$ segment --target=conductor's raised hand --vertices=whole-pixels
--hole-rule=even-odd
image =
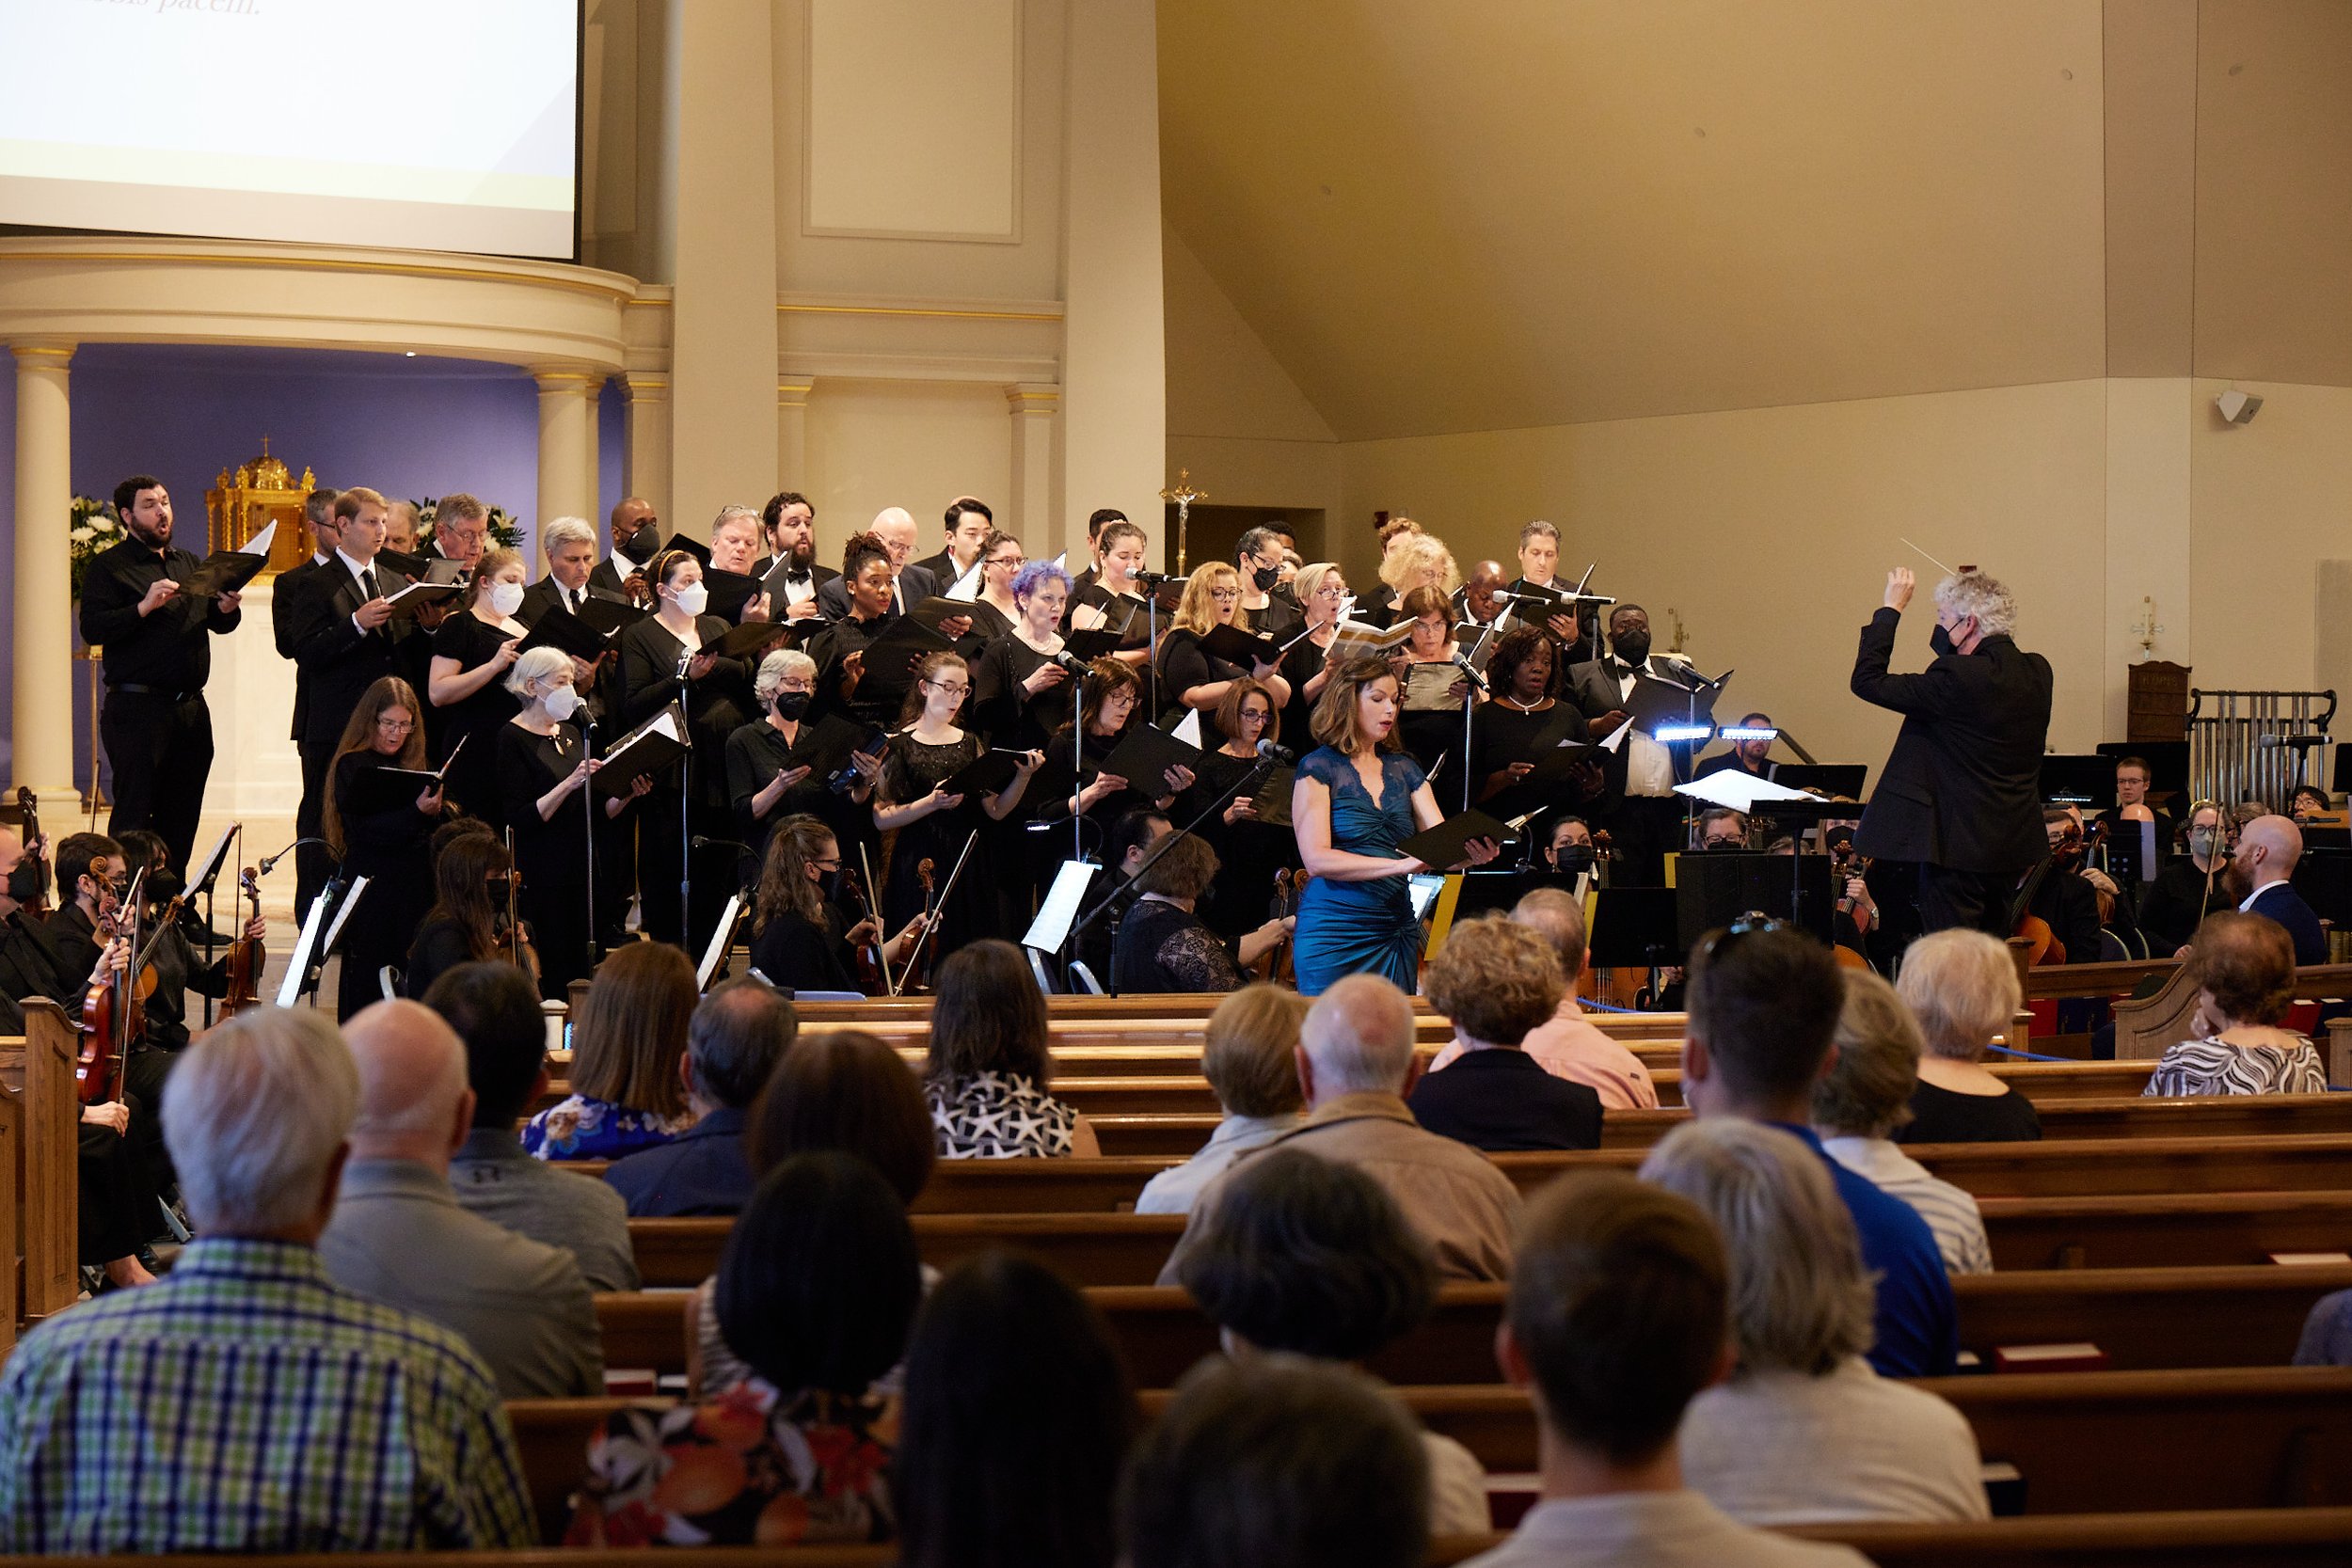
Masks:
[[[1907,607],[1915,588],[1915,578],[1912,570],[1904,567],[1891,569],[1887,576],[1883,605],[1899,612]]]

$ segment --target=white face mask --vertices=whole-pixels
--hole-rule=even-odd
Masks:
[[[508,581],[498,581],[487,589],[488,602],[495,612],[502,617],[512,616],[521,606],[525,593],[523,584]]]
[[[550,718],[559,723],[568,721],[580,708],[581,700],[575,689],[567,686],[555,688],[544,693],[541,699],[542,706]]]
[[[699,616],[706,610],[708,599],[708,592],[707,586],[700,582],[695,582],[675,591],[674,601],[682,612],[691,616]]]

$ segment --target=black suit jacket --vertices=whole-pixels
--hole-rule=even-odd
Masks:
[[[562,606],[559,584],[549,575],[530,585],[526,590],[517,617],[527,625],[534,625],[540,616]],[[585,593],[591,600],[628,604],[627,595],[618,590],[605,587],[596,581],[593,571]]]
[[[296,659],[292,632],[294,622],[293,607],[299,596],[301,581],[318,569],[319,563],[314,557],[278,576],[273,588],[273,637],[278,657],[297,663],[295,677],[295,697],[290,737],[300,743],[304,738],[309,699],[309,686],[306,671]]]
[[[2271,919],[2285,928],[2293,942],[2297,965],[2318,964],[2327,962],[2327,942],[2324,929],[2315,912],[2291,884],[2282,882],[2266,886],[2247,911]]]
[[[628,597],[625,585],[627,573],[616,569],[613,558],[608,557],[596,563],[591,570],[589,584],[592,589],[600,589],[626,601]],[[628,570],[635,571],[641,569],[632,565]]]
[[[417,631],[413,621],[398,618],[363,636],[351,618],[367,598],[358,581],[338,555],[302,577],[289,594],[284,578],[278,587],[285,629],[300,676],[308,679],[308,700],[297,739],[332,748],[368,687],[383,675],[410,675],[402,644]],[[390,567],[376,567],[379,592],[388,597],[408,584],[409,579]]]
[[[761,578],[763,592],[770,593],[771,616],[780,620],[788,607],[777,596],[781,590],[780,562],[771,555],[755,563],[752,575]],[[839,572],[819,564],[811,563],[810,574],[818,601],[820,614],[824,614],[824,590],[827,584],[839,578]]]
[[[911,563],[899,573],[898,587],[903,602],[895,608],[910,614],[925,598],[938,594],[943,591],[936,578],[920,563]],[[821,583],[818,592],[818,601],[826,620],[842,620],[850,613],[847,583],[836,574]]]
[[[2015,875],[2048,854],[2039,795],[2039,773],[2051,712],[2052,673],[2046,657],[2024,652],[2008,636],[1987,637],[1973,655],[1941,655],[1917,675],[1887,673],[1900,614],[1883,607],[1863,629],[1851,686],[1855,696],[1905,715],[1902,728],[1868,801],[1854,847],[1860,854],[1879,859],[1929,863],[1952,870]]]

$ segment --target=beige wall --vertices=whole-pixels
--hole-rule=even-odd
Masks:
[[[841,544],[886,506],[904,506],[918,525],[918,556],[934,553],[943,541],[943,513],[946,501],[964,492],[979,495],[1002,516],[1010,481],[1010,420],[1003,395],[992,387],[882,381],[832,381],[809,403],[807,483],[800,486],[818,508],[819,560],[838,569]]]

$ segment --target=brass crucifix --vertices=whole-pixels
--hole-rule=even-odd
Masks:
[[[1188,468],[1180,468],[1179,479],[1175,486],[1159,493],[1162,499],[1175,503],[1179,511],[1179,550],[1177,563],[1177,575],[1183,578],[1187,572],[1188,538],[1188,512],[1192,502],[1207,499],[1207,493],[1194,489],[1189,483]]]

